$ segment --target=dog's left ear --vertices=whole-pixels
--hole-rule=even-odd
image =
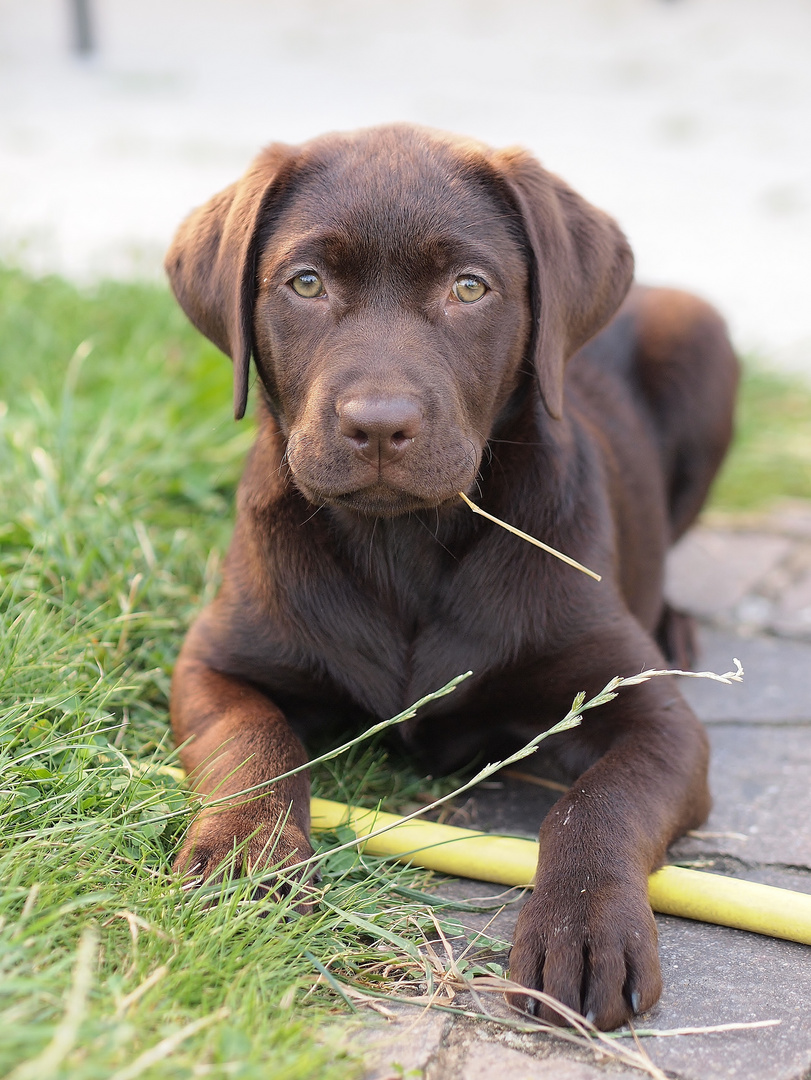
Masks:
[[[246,410],[250,361],[253,348],[253,315],[256,286],[255,277],[260,228],[266,221],[275,201],[286,185],[296,160],[296,148],[278,143],[270,146],[257,157],[243,177],[190,214],[178,229],[166,257],[164,265],[177,300],[192,323],[227,355],[232,358],[234,369],[234,415],[240,420]]]
[[[633,277],[633,255],[625,237],[614,220],[587,202],[557,177],[545,170],[530,154],[517,148],[494,153],[490,163],[496,168],[522,220],[529,247],[532,330],[530,353],[534,360],[544,403],[551,416],[559,419],[562,413],[564,368],[566,361],[610,319],[625,297]]]

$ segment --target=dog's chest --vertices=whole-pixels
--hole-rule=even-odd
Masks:
[[[337,686],[371,714],[382,717],[392,715],[466,671],[473,671],[476,685],[509,667],[517,659],[542,648],[547,617],[542,580],[527,567],[537,566],[537,552],[529,557],[507,537],[469,551],[455,550],[425,530],[423,524],[412,521],[407,529],[382,522],[365,547],[357,543],[329,569],[330,617],[328,627],[322,622],[308,649],[314,664]],[[299,622],[304,634],[314,625],[311,612]],[[449,708],[464,696],[457,691],[444,707]]]

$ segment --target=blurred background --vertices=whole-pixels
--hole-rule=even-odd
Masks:
[[[84,284],[104,276],[155,278],[172,231],[187,211],[236,178],[263,144],[393,120],[408,120],[469,134],[496,145],[521,143],[595,203],[615,214],[633,242],[641,280],[690,287],[716,303],[727,316],[738,346],[779,367],[811,375],[811,3],[803,0],[416,0],[396,4],[354,0],[0,0],[0,258],[38,273],[56,271]]]

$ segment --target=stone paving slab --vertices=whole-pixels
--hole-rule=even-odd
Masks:
[[[711,851],[722,851],[751,863],[811,867],[811,726],[774,728],[730,725],[710,729],[711,748],[710,785],[714,799],[714,807],[707,824],[697,832],[710,834],[705,842]]]
[[[544,1035],[520,1035],[487,1021],[472,1020],[435,1012],[429,1015],[417,1008],[395,1005],[387,1021],[377,1017],[352,1031],[353,1040],[363,1040],[366,1061],[370,1064],[365,1080],[400,1080],[404,1077],[422,1077],[426,1080],[490,1080],[508,1073],[512,1080],[599,1080],[603,1076],[626,1080],[639,1077],[640,1073],[610,1062],[607,1068],[595,1066],[596,1055],[588,1049],[573,1046],[560,1039]]]
[[[769,517],[739,522],[736,527],[716,528],[700,526],[692,530],[674,547],[667,561],[666,594],[676,606],[712,623],[754,633],[762,631],[786,637],[811,640],[811,531],[808,520],[811,515],[803,503],[789,502]]]
[[[429,1068],[426,1080],[444,1080],[451,1076],[462,1077],[466,1080],[491,1080],[495,1077],[508,1077],[512,1080],[598,1080],[606,1074],[590,1065],[557,1056],[539,1059],[498,1043],[482,1043],[472,1046],[463,1042],[460,1046],[449,1048],[439,1060]],[[611,1075],[629,1077],[633,1075],[630,1071],[622,1070]]]
[[[791,634],[811,638],[811,569],[796,578],[791,589],[781,596],[780,601],[774,605],[772,617],[773,626],[777,633],[787,636]]]
[[[701,617],[716,618],[723,614],[732,613],[757,586],[789,556],[793,546],[791,539],[766,533],[745,533],[696,528],[688,533],[675,547],[669,556],[666,583],[667,593],[677,605]]]
[[[703,1080],[733,1077],[737,1080],[788,1080],[805,1076],[811,1067],[811,959],[808,946],[688,920],[657,916],[664,989],[660,1003],[637,1023],[657,1028],[699,1027],[779,1018],[781,1024],[768,1028],[648,1040],[645,1045],[654,1063],[686,1080]]]
[[[679,684],[680,689],[705,724],[712,725],[721,722],[741,724],[752,723],[768,725],[811,723],[811,643],[781,639],[774,636],[745,634],[703,626],[698,635],[699,649],[697,668],[721,672],[731,669],[733,656],[740,659],[745,671],[744,683],[728,686],[705,680],[682,679]]]
[[[386,1007],[391,1015],[388,1019],[364,1017],[362,1025],[352,1025],[351,1040],[357,1052],[357,1041],[364,1045],[364,1059],[367,1064],[366,1080],[398,1080],[407,1075],[422,1075],[429,1062],[436,1054],[453,1020],[449,1014],[434,1010],[427,1010],[394,1004]]]
[[[492,1080],[509,1076],[511,1080],[594,1080],[609,1076],[629,1080],[640,1077],[640,1073],[612,1064],[608,1070],[596,1067],[594,1053],[577,1049],[561,1040],[542,1036],[519,1036],[498,1031],[494,1025],[478,1025],[487,1028],[484,1038],[473,1038],[475,1020],[453,1026],[426,1070],[425,1080]]]

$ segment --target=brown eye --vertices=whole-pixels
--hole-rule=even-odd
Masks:
[[[474,275],[462,275],[457,278],[452,287],[452,291],[456,298],[465,303],[473,303],[482,298],[487,291],[487,287],[483,281]]]
[[[326,294],[322,280],[314,271],[304,271],[295,277],[289,283],[296,294],[304,298],[314,298],[322,296]]]

